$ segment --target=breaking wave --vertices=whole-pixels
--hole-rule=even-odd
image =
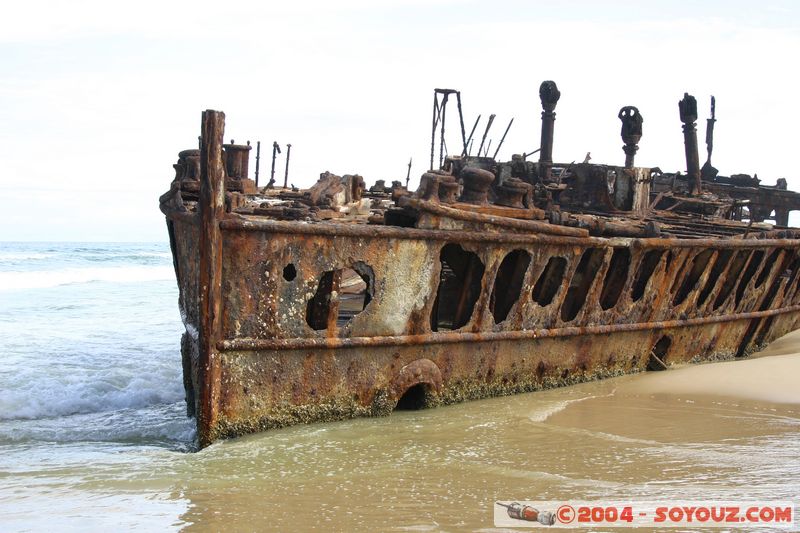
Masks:
[[[26,420],[15,420],[5,421],[0,427],[0,444],[39,441],[64,443],[92,441],[97,442],[170,442],[178,449],[189,449],[195,437],[195,421],[185,416],[185,403],[182,401],[169,404],[161,404],[135,409],[127,409],[40,419],[33,424]]]
[[[182,384],[177,370],[178,364],[162,364],[143,371],[132,366],[125,369],[113,369],[100,373],[66,367],[48,372],[42,371],[40,375],[22,372],[18,377],[19,384],[0,390],[0,420],[38,419],[78,414],[103,412],[122,409],[136,409],[160,404],[173,403],[183,399]]]
[[[46,253],[26,252],[21,251],[19,252],[0,252],[0,262],[10,262],[23,261],[47,259],[53,256],[53,254]]]
[[[69,268],[58,270],[28,271],[24,272],[10,271],[0,272],[0,291],[27,289],[51,288],[63,285],[101,281],[106,282],[140,282],[174,280],[174,271],[172,266],[159,265],[157,266],[128,266],[104,268],[95,267],[81,268]]]

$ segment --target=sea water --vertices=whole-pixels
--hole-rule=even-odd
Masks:
[[[223,442],[195,453],[193,421],[185,417],[179,344],[181,330],[173,268],[167,244],[63,243],[2,243],[0,253],[0,531],[160,531],[181,529],[203,531],[492,531],[494,500],[593,500],[611,502],[634,500],[797,500],[800,489],[800,335],[786,336],[760,358],[623,377],[579,386],[413,412],[398,412],[389,417],[297,426]]]

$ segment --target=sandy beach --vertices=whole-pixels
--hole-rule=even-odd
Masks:
[[[620,392],[703,396],[718,396],[787,404],[800,404],[800,332],[793,332],[777,340],[761,352],[755,354],[749,358],[742,360],[685,366],[671,369],[667,372],[649,373],[620,386]]]

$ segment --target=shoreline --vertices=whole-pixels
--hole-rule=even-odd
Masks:
[[[788,334],[772,343],[765,349],[747,358],[704,364],[681,365],[662,372],[641,374],[635,379],[620,384],[617,392],[628,394],[654,394],[687,395],[702,397],[722,397],[780,404],[800,405],[800,385],[797,378],[800,374],[800,330]]]

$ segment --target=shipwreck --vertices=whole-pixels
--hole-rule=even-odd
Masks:
[[[621,109],[624,166],[552,161],[558,87],[550,80],[541,84],[542,121],[540,149],[502,163],[480,142],[465,130],[459,91],[438,89],[434,93],[430,166],[415,192],[400,181],[380,181],[368,188],[361,176],[324,173],[309,190],[258,184],[248,176],[251,145],[224,144],[224,113],[204,111],[199,148],[180,152],[170,190],[159,199],[166,218],[185,328],[181,348],[188,413],[196,418],[200,448],[220,439],[297,423],[385,415],[397,408],[419,408],[534,390],[683,363],[741,357],[798,327],[800,319],[800,230],[788,228],[789,212],[800,208],[800,194],[787,190],[785,179],[771,187],[748,175],[721,176],[711,164],[714,113],[707,121],[707,162],[700,167],[696,127],[698,103],[686,93],[678,107],[685,143],[686,171],[673,173],[634,165],[644,119],[635,106]],[[444,141],[446,105],[455,96],[460,120],[460,153],[448,155]]]

